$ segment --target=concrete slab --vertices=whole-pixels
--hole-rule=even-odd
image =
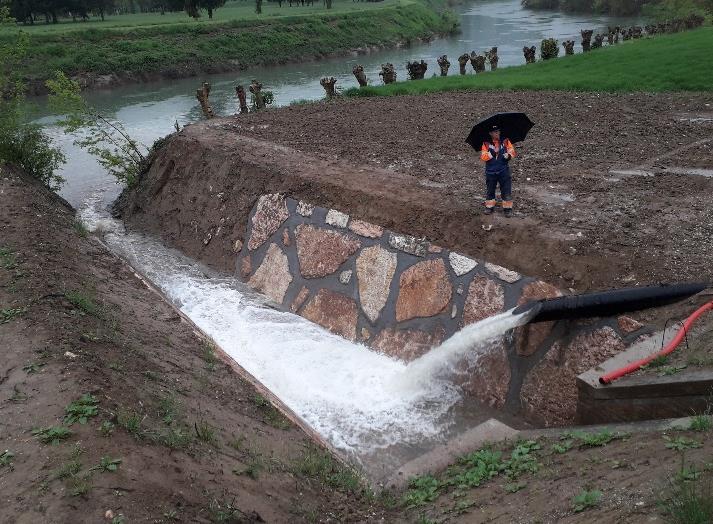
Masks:
[[[436,472],[445,468],[456,461],[459,457],[482,447],[488,442],[494,442],[517,437],[519,432],[496,419],[492,418],[458,435],[447,442],[416,458],[402,465],[386,482],[386,486],[396,488],[404,487],[408,483],[409,479],[417,475]]]
[[[660,331],[645,339],[633,344],[626,350],[617,354],[599,365],[581,374],[577,377],[578,381],[582,381],[594,387],[607,387],[599,384],[599,377],[604,374],[625,366],[635,361],[649,356],[661,350],[663,336],[663,345],[665,345],[673,339],[678,331],[677,327],[666,330],[665,336]]]
[[[663,172],[668,173],[686,175],[700,176],[709,177],[713,177],[713,169],[709,169],[692,167],[665,167]]]

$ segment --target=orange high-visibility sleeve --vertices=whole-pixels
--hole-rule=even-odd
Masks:
[[[492,155],[489,150],[489,146],[488,144],[484,142],[481,147],[481,151],[480,158],[483,161],[488,161],[492,159]]]
[[[510,139],[505,139],[504,144],[505,147],[507,152],[510,156],[511,157],[515,157],[516,153],[514,147],[510,141],[508,140]]]

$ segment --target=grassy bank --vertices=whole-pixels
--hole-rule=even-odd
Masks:
[[[476,75],[440,77],[416,81],[401,82],[385,86],[370,86],[360,89],[356,88],[345,91],[346,96],[385,96],[419,94],[458,90],[562,90],[618,92],[713,91],[713,30],[710,26],[693,31],[625,42],[615,46],[602,48],[589,53],[561,57],[550,61],[508,68]]]
[[[284,16],[264,16],[258,19],[245,13],[245,17],[228,21],[167,23],[150,25],[118,25],[96,28],[76,29],[76,24],[65,24],[66,30],[40,30],[31,32],[28,59],[22,63],[22,74],[29,83],[40,83],[58,69],[69,75],[84,73],[100,75],[116,73],[122,76],[161,74],[177,77],[203,72],[234,70],[251,65],[282,63],[303,58],[319,57],[365,46],[386,46],[399,42],[423,38],[455,30],[456,19],[448,13],[439,13],[419,1],[409,0],[389,0],[382,4],[358,3],[366,8],[354,10],[343,4],[353,4],[347,0],[340,0],[333,10],[300,14],[298,9],[283,8]],[[17,38],[17,29],[0,32],[0,45],[7,45]]]

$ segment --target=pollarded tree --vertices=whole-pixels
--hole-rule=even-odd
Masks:
[[[199,7],[207,10],[209,19],[213,19],[213,10],[214,10],[225,5],[226,0],[199,0]]]
[[[200,17],[200,10],[198,0],[185,0],[185,10],[188,15],[193,18],[196,19]]]

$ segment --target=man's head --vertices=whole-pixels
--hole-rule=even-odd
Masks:
[[[490,136],[492,141],[499,141],[500,139],[500,129],[497,125],[493,125],[489,131]]]

